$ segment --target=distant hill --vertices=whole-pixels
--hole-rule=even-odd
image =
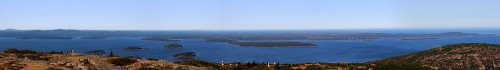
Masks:
[[[500,45],[496,44],[473,43],[465,43],[461,44],[456,44],[448,45],[432,49],[414,53],[402,56],[389,58],[381,60],[375,61],[372,63],[417,63],[430,66],[432,67],[448,69],[468,69],[466,70],[472,69],[474,70],[479,69],[496,70],[500,69]]]

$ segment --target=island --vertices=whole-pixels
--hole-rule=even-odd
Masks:
[[[183,47],[183,45],[177,44],[167,44],[169,45],[164,45],[164,48],[171,49],[182,49]]]
[[[145,50],[146,48],[139,47],[135,46],[130,46],[132,47],[127,47],[123,49],[126,50],[131,51],[138,50]]]
[[[144,40],[157,41],[181,41],[179,40],[174,40],[166,38],[158,37],[153,37],[149,38],[143,38],[140,40]]]
[[[401,40],[438,40],[442,38],[440,38],[398,38]]]
[[[93,36],[95,37],[82,37],[79,39],[106,39],[106,37],[97,37]]]
[[[31,37],[17,37],[17,39],[72,39],[75,37],[68,37],[54,36],[33,36]]]
[[[104,55],[105,53],[105,51],[103,50],[91,50],[93,51],[88,51],[84,52],[85,54],[92,55]]]
[[[196,55],[196,53],[194,52],[183,52],[185,53],[181,53],[173,55],[172,57],[182,59],[191,59],[195,57]]]
[[[208,38],[210,39],[205,39],[206,42],[237,42],[237,40],[228,39],[220,38]]]
[[[311,43],[295,42],[231,42],[228,44],[232,44],[241,46],[245,46],[260,47],[316,47],[317,45]]]

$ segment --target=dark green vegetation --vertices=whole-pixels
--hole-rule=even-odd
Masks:
[[[14,48],[10,48],[12,49],[8,49],[2,52],[5,52],[3,53],[14,54],[19,54],[15,57],[20,58],[26,58],[34,60],[45,60],[45,61],[50,59],[50,57],[43,57],[44,55],[51,54],[63,54],[62,50],[61,52],[54,51],[46,52],[40,52],[32,50],[27,49],[21,50],[16,49]]]
[[[196,57],[196,53],[194,52],[183,52],[185,53],[181,53],[173,55],[172,57],[176,58],[187,59],[191,59],[195,57]]]
[[[142,40],[146,40],[157,41],[181,41],[179,40],[174,40],[166,38],[156,37],[153,37],[149,38],[142,38]]]
[[[21,50],[20,50],[13,48],[11,48],[6,50],[5,49],[4,53],[19,54],[36,54],[39,52],[32,50],[27,49]]]
[[[130,46],[132,47],[127,47],[123,49],[129,51],[140,50],[145,50],[146,48],[139,47],[135,46]]]
[[[75,37],[66,37],[52,36],[34,36],[32,37],[19,37],[16,39],[72,39]]]
[[[462,44],[454,44],[436,48],[424,51],[414,53],[402,56],[397,57],[389,58],[382,60],[375,61],[374,63],[415,63],[432,66],[433,67],[437,67],[443,69],[484,69],[493,70],[500,69],[498,63],[499,60],[500,62],[500,45],[495,44],[473,43],[464,43]]]
[[[141,66],[139,69],[136,70],[175,70],[172,66],[160,67],[155,67],[150,64],[144,64],[142,65]]]
[[[206,61],[200,60],[190,59],[186,59],[188,60],[184,60],[175,62],[176,63],[185,65],[189,65],[203,67],[212,67],[217,68],[221,67],[217,64]]]
[[[106,37],[82,37],[79,39],[106,39]]]
[[[313,47],[317,46],[317,45],[310,43],[294,42],[231,42],[228,44],[232,44],[241,46],[245,46],[260,47]]]
[[[85,54],[94,55],[101,55],[105,54],[105,51],[103,50],[91,50],[93,51],[88,51],[84,52]]]
[[[108,62],[117,66],[123,66],[132,64],[138,61],[137,60],[137,59],[126,57],[116,57],[118,58],[114,58],[108,59]]]
[[[235,40],[228,39],[222,38],[212,38],[208,39],[205,39],[205,41],[210,42],[238,42]]]
[[[440,38],[398,38],[401,40],[438,40],[442,38]]]
[[[169,45],[165,45],[164,48],[171,49],[182,49],[183,47],[183,45],[179,44],[167,44]]]
[[[109,57],[115,57],[119,55],[115,55],[112,50],[111,52],[110,50],[110,53],[106,56]]]

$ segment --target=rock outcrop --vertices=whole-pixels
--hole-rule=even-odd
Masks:
[[[15,54],[12,54],[0,53],[0,56],[3,56],[3,58],[0,58],[0,69],[7,70],[146,70],[201,70],[211,70],[210,68],[204,67],[200,67],[187,65],[183,65],[177,64],[163,60],[149,60],[136,58],[132,58],[138,61],[134,63],[129,65],[121,66],[116,66],[107,61],[108,59],[117,58],[119,57],[102,57],[95,55],[88,55],[70,54],[72,55],[66,54],[45,54],[41,55],[44,57],[48,57],[51,59],[47,60],[34,60],[26,58],[18,58],[19,55]]]
[[[466,43],[462,44],[458,44],[448,45],[428,50],[414,53],[402,56],[384,59],[382,60],[376,61],[374,62],[393,63],[402,63],[400,62],[409,63],[419,63],[424,65],[428,65],[435,68],[456,69],[465,69],[478,70],[476,69],[482,70],[486,69],[487,70],[491,70],[500,69],[500,45],[494,44],[472,43]]]

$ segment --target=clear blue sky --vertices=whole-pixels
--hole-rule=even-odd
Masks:
[[[500,28],[500,0],[0,0],[0,29],[14,28],[15,29],[80,29],[103,30],[207,30],[243,30],[266,29],[357,29],[400,28]]]

